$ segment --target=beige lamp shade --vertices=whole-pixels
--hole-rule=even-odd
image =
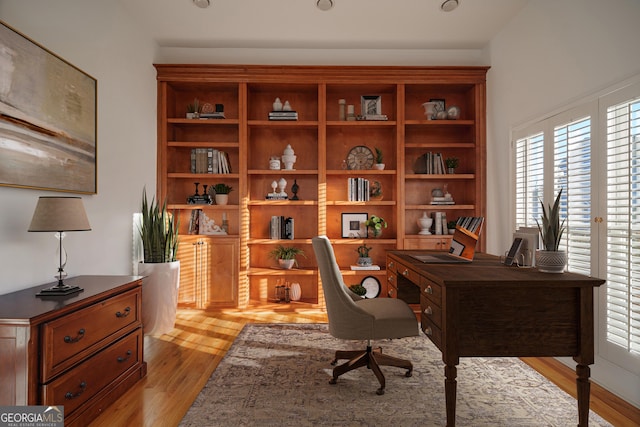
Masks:
[[[32,220],[28,230],[30,232],[50,232],[73,231],[90,231],[91,229],[83,204],[81,197],[40,197],[36,206]]]

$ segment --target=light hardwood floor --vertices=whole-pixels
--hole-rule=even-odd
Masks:
[[[145,337],[144,355],[148,365],[148,375],[127,392],[92,423],[90,427],[136,427],[140,426],[167,427],[177,426],[197,395],[246,323],[314,323],[327,321],[326,312],[301,304],[282,305],[272,304],[241,310],[232,309],[209,312],[194,310],[179,310],[175,329],[169,334],[158,337]],[[591,395],[591,408],[614,425],[622,427],[640,426],[640,410],[617,398],[610,393],[594,384]],[[568,393],[575,395],[575,375],[572,370],[552,359],[539,359],[527,358],[526,362],[541,372]]]

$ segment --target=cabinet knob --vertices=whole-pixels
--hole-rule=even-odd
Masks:
[[[117,357],[117,362],[121,363],[130,359],[131,355],[132,355],[132,351],[130,350],[129,349],[126,353],[126,357],[122,357],[122,356]]]
[[[433,294],[433,290],[431,286],[429,284],[425,289],[424,293],[431,295]]]
[[[409,274],[409,273],[408,269],[406,269],[401,273],[405,276],[408,276]]]
[[[425,334],[429,336],[432,336],[433,334],[432,328],[429,325],[424,331]]]
[[[392,289],[389,289],[387,294],[389,298],[390,297],[393,297],[394,295],[394,288],[390,288]]]
[[[388,263],[388,268],[390,269],[394,268],[395,265],[393,261],[392,261]]]
[[[393,283],[395,279],[394,276],[390,275],[391,276],[388,276],[387,280],[389,281],[387,282]]]
[[[425,314],[428,315],[432,315],[433,313],[432,307],[431,306],[427,306],[424,311]]]

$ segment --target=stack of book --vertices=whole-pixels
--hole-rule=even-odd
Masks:
[[[270,239],[283,239],[294,240],[294,219],[290,217],[278,216],[272,216],[270,223]]]
[[[455,203],[451,195],[450,194],[447,196],[433,196],[431,202],[432,205],[454,205]]]
[[[298,120],[298,115],[297,111],[271,111],[268,116],[269,120],[274,120],[293,121]]]
[[[191,173],[227,174],[231,172],[231,168],[228,153],[212,148],[196,148],[191,150]]]
[[[369,180],[362,178],[348,178],[348,201],[370,201],[370,187]]]
[[[201,118],[199,119],[224,119],[225,117],[225,113],[223,112],[213,112],[211,113],[200,113],[199,117]]]

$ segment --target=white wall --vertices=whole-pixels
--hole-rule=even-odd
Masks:
[[[510,131],[515,126],[544,116],[583,97],[640,72],[640,57],[637,44],[640,39],[640,2],[636,0],[536,0],[529,2],[523,11],[493,39],[485,53],[491,68],[488,75],[488,176],[487,189],[488,209],[487,216],[489,220],[486,232],[489,253],[499,254],[507,248],[512,238],[513,178],[508,167],[511,158]],[[592,369],[592,379],[634,404],[640,407],[640,378],[598,357]]]
[[[64,0],[48,1],[26,0],[0,0],[0,19],[92,76],[98,80],[98,195],[82,196],[92,228],[90,232],[69,233],[65,241],[69,259],[66,269],[69,275],[90,274],[131,274],[132,213],[138,209],[143,185],[151,194],[155,193],[156,125],[155,70],[152,65],[156,46],[123,11],[119,2],[96,0]],[[52,192],[0,187],[0,294],[52,281],[57,270],[56,241],[52,234],[26,232],[39,196],[57,194]]]

